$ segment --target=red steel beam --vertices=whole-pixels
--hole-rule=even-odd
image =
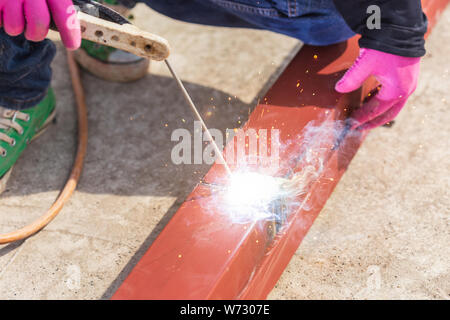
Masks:
[[[205,202],[215,196],[209,185],[199,184],[163,230],[114,295],[112,299],[264,299],[271,291],[331,194],[363,140],[365,135],[361,134],[345,138],[338,149],[330,148],[324,156],[325,162],[321,175],[310,184],[306,195],[299,200],[308,202],[308,211],[300,204],[293,208],[285,225],[278,234],[274,234],[272,223],[232,224],[221,206],[205,206]],[[280,143],[287,143],[300,134],[310,121],[321,123],[331,120],[337,120],[346,118],[348,107],[360,101],[375,85],[374,81],[369,81],[363,90],[347,95],[341,95],[334,91],[334,84],[352,64],[358,53],[357,37],[343,43],[325,47],[304,46],[269,91],[261,104],[252,112],[244,129],[280,129]],[[422,1],[432,27],[449,1],[445,0]],[[212,183],[224,180],[225,173],[222,165],[214,165],[203,180]],[[296,147],[280,151],[281,167],[289,168],[293,164],[288,161],[300,151]],[[332,147],[336,137],[329,135],[323,143]]]

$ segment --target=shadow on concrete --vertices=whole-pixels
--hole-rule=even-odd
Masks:
[[[115,84],[103,82],[85,74],[82,79],[85,86],[89,111],[89,145],[82,178],[77,192],[99,194],[136,195],[148,195],[163,196],[188,187],[183,184],[183,178],[194,175],[199,177],[210,167],[206,165],[174,165],[171,160],[171,150],[179,141],[171,141],[171,135],[174,130],[184,128],[193,133],[195,119],[172,78],[151,75],[140,81],[130,84]],[[63,105],[59,102],[57,123],[27,149],[16,165],[6,191],[0,198],[24,196],[60,189],[69,173],[75,151],[76,124],[72,101]],[[210,128],[216,128],[224,132],[226,128],[235,128],[244,123],[256,103],[247,104],[223,92],[191,83],[185,83]],[[199,180],[191,177],[189,183]],[[58,88],[54,88],[58,96]]]
[[[171,160],[171,151],[176,142],[171,141],[171,135],[174,130],[184,128],[193,133],[194,118],[178,87],[172,78],[150,74],[142,80],[128,84],[119,84],[102,81],[84,72],[82,78],[87,100],[89,124],[89,145],[82,176],[77,192],[91,194],[111,194],[123,196],[169,196],[177,199],[166,213],[104,294],[103,299],[109,298],[123,281],[198,182],[209,169],[210,165],[174,165]],[[0,197],[0,206],[9,207],[8,198],[18,198],[25,202],[27,196],[61,190],[68,176],[76,150],[76,117],[73,97],[68,72],[65,68],[64,55],[59,53],[55,61],[53,87],[57,96],[58,115],[56,124],[51,126],[43,135],[27,148],[15,167],[6,190]],[[272,75],[252,102],[247,104],[226,92],[188,82],[184,83],[210,128],[215,128],[225,132],[226,128],[240,127],[245,122],[260,97],[264,95],[282,71],[283,65]],[[0,247],[0,257],[17,249],[26,241],[21,241]],[[43,208],[52,205],[43,203]],[[23,219],[28,220],[26,212]]]
[[[21,240],[7,245],[0,248],[0,257],[2,257],[13,251],[21,246],[26,240],[25,238],[25,240]]]

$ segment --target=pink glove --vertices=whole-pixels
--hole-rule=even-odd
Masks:
[[[67,48],[71,50],[77,49],[81,43],[81,35],[80,28],[75,9],[71,0],[0,0],[0,27],[3,26],[6,33],[12,36],[17,36],[21,34],[25,31],[25,37],[31,41],[41,41],[45,39],[49,30],[50,21],[52,17],[60,33],[62,41]]]
[[[359,88],[368,77],[372,75],[381,83],[381,90],[372,98],[358,109],[354,111],[351,117],[355,120],[352,129],[371,129],[389,122],[395,118],[404,106],[410,95],[415,91],[417,84],[419,72],[420,58],[403,57],[370,49],[360,49],[360,56],[335,87],[338,92],[345,93],[353,91]]]

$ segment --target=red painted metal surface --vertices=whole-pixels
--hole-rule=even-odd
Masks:
[[[335,187],[363,140],[364,135],[353,135],[346,138],[337,150],[330,148],[325,157],[325,167],[320,176],[309,185],[307,194],[290,213],[288,220],[279,233],[274,234],[272,223],[231,224],[227,216],[219,206],[204,204],[214,195],[210,186],[201,184],[193,191],[114,295],[112,299],[264,299],[272,289]],[[334,91],[334,85],[354,60],[358,54],[357,38],[344,43],[326,47],[304,46],[267,94],[262,103],[255,108],[244,128],[265,129],[279,128],[281,142],[285,144],[301,133],[308,123],[314,120],[318,123],[345,118],[349,108],[360,101],[374,85],[373,80],[367,83],[364,90],[347,95],[341,95]],[[424,6],[432,26],[448,1],[431,1],[424,1]],[[212,183],[224,183],[225,175],[222,165],[214,165],[203,180]],[[280,151],[281,167],[288,169],[293,166],[289,160],[299,151],[295,146]],[[323,143],[331,147],[336,140],[331,136],[325,138]],[[308,211],[302,206],[306,201],[308,205]]]

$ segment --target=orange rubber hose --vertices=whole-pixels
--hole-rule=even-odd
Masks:
[[[54,219],[62,209],[72,195],[76,188],[80,178],[87,149],[88,131],[87,111],[84,92],[81,81],[78,67],[73,57],[72,52],[67,51],[67,59],[77,106],[78,132],[78,141],[77,152],[70,176],[61,192],[56,200],[48,211],[38,219],[26,226],[18,230],[4,234],[0,234],[0,244],[5,244],[25,239],[33,235],[42,229]]]

